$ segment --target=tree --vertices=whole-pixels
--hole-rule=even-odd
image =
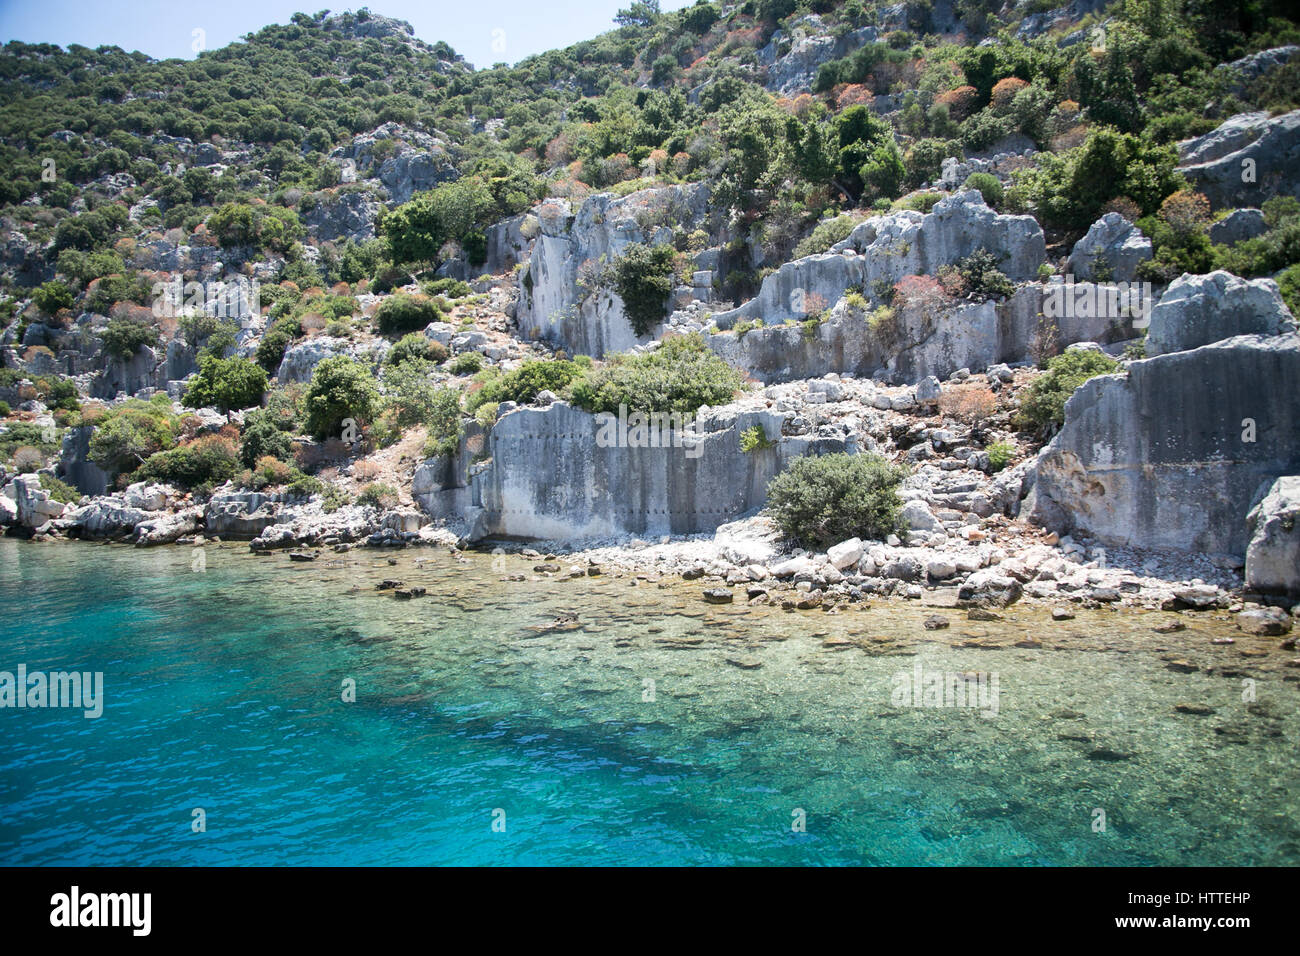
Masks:
[[[628,246],[615,265],[615,289],[623,302],[624,310],[637,337],[647,335],[656,325],[664,320],[667,300],[671,292],[675,257],[673,247],[666,245],[650,246],[639,242]]]
[[[260,404],[267,387],[267,372],[250,360],[241,357],[219,358],[204,354],[199,361],[199,373],[191,382],[184,395],[183,404],[191,408],[214,407],[229,416],[230,410],[247,408]]]
[[[660,0],[637,0],[628,8],[619,10],[614,18],[614,22],[621,27],[636,26],[652,26],[661,14]]]
[[[105,350],[114,356],[124,361],[128,361],[137,354],[141,347],[152,347],[158,344],[159,339],[156,331],[142,322],[134,319],[121,318],[111,320],[103,332],[102,337]]]
[[[304,398],[306,413],[306,429],[319,440],[338,434],[345,419],[351,419],[359,424],[370,421],[379,405],[380,397],[373,377],[368,369],[346,356],[336,356],[323,360],[316,368]]]
[[[73,293],[64,283],[57,280],[53,280],[43,284],[34,291],[32,298],[39,309],[48,316],[53,316],[62,309],[71,309],[74,300]]]
[[[439,261],[444,244],[453,240],[460,241],[479,225],[483,216],[490,212],[494,204],[492,195],[480,177],[469,177],[455,182],[443,184],[416,196],[384,217],[381,228],[388,245],[389,259],[398,265]]]

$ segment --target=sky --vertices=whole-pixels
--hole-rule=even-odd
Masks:
[[[368,6],[371,12],[410,22],[418,38],[430,43],[443,39],[477,68],[500,62],[516,63],[526,57],[592,37],[613,28],[613,15],[621,8],[629,7],[632,0],[423,0],[375,0],[350,6],[330,5],[327,0],[124,0],[81,0],[0,0],[0,42],[15,40],[85,46],[116,45],[131,53],[137,50],[155,58],[193,58],[200,39],[207,49],[216,49],[272,23],[287,23],[294,12],[313,14],[325,8],[335,14]],[[679,9],[694,0],[660,0],[663,11]]]

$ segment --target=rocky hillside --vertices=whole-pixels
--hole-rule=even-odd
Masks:
[[[696,3],[673,13],[639,0],[594,39],[509,65],[476,70],[447,46],[377,13],[301,14],[189,61],[159,61],[117,49],[7,43],[0,59],[0,416],[0,523],[17,536],[119,538],[145,545],[216,536],[249,539],[255,549],[517,541],[570,550],[666,538],[665,567],[734,584],[784,578],[818,599],[940,586],[992,604],[1021,596],[1212,605],[1240,587],[1281,602],[1300,593],[1294,486],[1300,463],[1300,26],[1286,3],[911,1]]]

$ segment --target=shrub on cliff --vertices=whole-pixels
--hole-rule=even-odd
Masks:
[[[517,369],[490,380],[483,387],[470,395],[466,403],[468,411],[472,413],[488,401],[498,403],[508,401],[520,404],[528,404],[534,401],[539,393],[545,390],[560,394],[577,378],[592,366],[590,359],[584,356],[575,361],[563,360],[549,360],[527,361]]]
[[[220,435],[206,435],[189,444],[153,454],[133,473],[133,480],[160,481],[191,488],[200,485],[216,485],[233,478],[239,471],[240,461],[233,440]]]
[[[184,394],[183,405],[191,408],[214,407],[228,415],[231,410],[250,408],[260,404],[267,387],[267,372],[250,360],[237,356],[219,359],[205,354],[199,359],[199,372],[191,381]]]
[[[1119,366],[1115,360],[1100,352],[1081,350],[1070,350],[1047,361],[1047,371],[1033,382],[1022,401],[1017,419],[1019,424],[1045,437],[1053,433],[1064,424],[1064,405],[1079,385],[1096,376],[1116,372]]]
[[[897,490],[906,472],[877,454],[840,454],[799,458],[768,484],[766,510],[786,537],[805,547],[822,549],[850,538],[881,539],[898,529],[902,502]]]
[[[695,413],[701,406],[727,404],[744,382],[741,374],[710,350],[698,334],[669,337],[654,351],[637,354],[628,353],[611,356],[604,365],[591,371],[571,385],[573,403],[593,413],[605,411],[617,414],[621,405],[626,405],[630,411]]]
[[[402,294],[398,293],[384,300],[375,314],[376,327],[381,335],[402,334],[422,329],[431,323],[442,319],[442,313],[434,301],[423,296]]]
[[[96,423],[89,445],[90,460],[111,473],[130,472],[151,455],[168,447],[175,441],[176,425],[170,402],[165,394],[159,394],[152,401],[130,400],[106,412]]]
[[[131,319],[112,319],[101,335],[105,350],[110,354],[124,361],[130,360],[142,346],[152,347],[158,344],[158,335],[156,331],[142,322]]]
[[[249,468],[253,468],[258,460],[266,456],[270,456],[281,460],[287,460],[292,452],[292,441],[290,435],[278,427],[272,418],[264,409],[254,409],[245,416],[241,437],[242,441],[240,456],[242,463]]]
[[[439,342],[426,338],[422,333],[414,332],[404,336],[395,343],[386,356],[385,363],[390,366],[396,366],[411,360],[440,363],[446,360],[449,354],[447,348]]]
[[[659,323],[664,320],[667,300],[672,288],[675,253],[670,245],[649,246],[645,244],[635,243],[628,246],[615,265],[615,289],[623,302],[625,312],[637,336],[646,335]]]
[[[306,429],[318,440],[338,435],[345,419],[352,419],[358,423],[371,420],[380,402],[377,386],[369,370],[346,356],[335,356],[322,361],[316,368],[304,399],[306,414]]]

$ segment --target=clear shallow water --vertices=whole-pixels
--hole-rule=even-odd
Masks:
[[[953,626],[928,633],[920,622],[936,609],[888,602],[839,614],[705,606],[693,584],[631,586],[628,577],[503,583],[486,556],[463,563],[441,552],[354,552],[305,564],[249,555],[244,544],[206,547],[207,572],[191,572],[191,549],[0,542],[0,669],[104,671],[106,707],[97,721],[76,711],[0,709],[0,864],[1045,864],[1049,865],[1294,864],[1300,861],[1300,691],[1279,640],[1243,637],[1225,616],[1185,616],[1187,631],[1159,637],[1149,627],[1169,615],[1096,612],[1058,623],[1038,609],[1012,607],[1001,622],[970,622],[961,610],[939,610]],[[897,672],[998,672],[999,712],[989,719],[970,709],[900,707],[890,700]],[[428,587],[428,596],[404,603],[373,589],[385,576]],[[207,811],[207,833],[190,832],[193,808]],[[579,629],[549,627],[562,612],[577,613]],[[339,699],[344,678],[357,681],[356,703]],[[1241,701],[1243,677],[1256,680],[1254,705]],[[1179,702],[1210,706],[1214,714],[1179,713]],[[1106,810],[1106,832],[1093,832],[1094,807]],[[806,833],[791,832],[794,810],[806,813]],[[1169,668],[1173,657],[1198,665],[1194,674]],[[527,559],[510,557],[506,572],[529,571]],[[505,811],[505,833],[491,830],[496,808]],[[1013,646],[1032,636],[1042,647]]]

